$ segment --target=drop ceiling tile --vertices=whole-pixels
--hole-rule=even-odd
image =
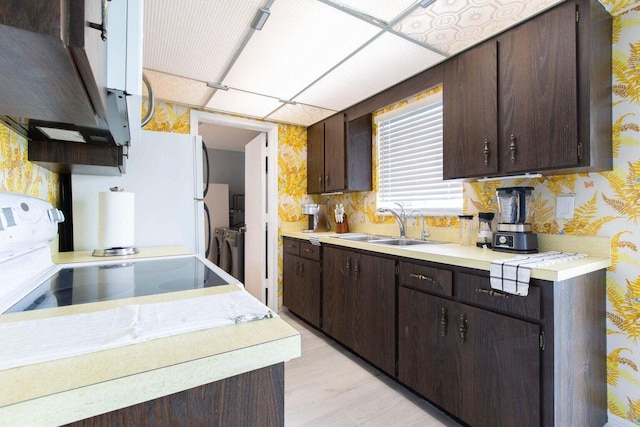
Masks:
[[[437,1],[427,8],[417,8],[400,22],[393,26],[393,30],[403,33],[417,41],[433,47],[441,52],[452,55],[491,37],[528,18],[561,2],[557,0],[537,0],[525,2],[517,0],[470,1],[453,0],[455,1]]]
[[[289,99],[301,91],[381,31],[379,28],[315,0],[279,0],[273,3],[270,16],[262,30],[255,32],[223,82],[227,86],[272,96],[283,99]]]
[[[308,126],[324,119],[336,113],[336,111],[321,108],[299,103],[294,105],[286,104],[266,117],[266,119],[278,122],[294,124],[304,126]]]
[[[145,68],[204,81],[215,81],[221,77],[230,60],[239,48],[250,28],[250,24],[257,10],[264,5],[264,0],[235,0],[231,1],[215,0],[153,0],[145,2],[144,13],[143,63]]]
[[[391,33],[385,33],[367,46],[347,61],[335,69],[297,97],[294,101],[340,111],[422,71],[441,61],[445,58]]]
[[[207,87],[205,83],[198,81],[150,70],[143,70],[148,79],[156,99],[177,103],[196,106],[200,106],[204,105],[213,93],[213,89]]]
[[[283,104],[276,99],[251,93],[230,89],[227,91],[217,90],[211,100],[206,104],[206,108],[219,111],[254,117],[263,118]]]

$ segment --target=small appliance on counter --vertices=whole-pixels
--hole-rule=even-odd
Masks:
[[[497,196],[499,208],[499,221],[493,242],[493,250],[498,251],[518,253],[536,253],[538,250],[538,245],[537,236],[531,232],[530,211],[530,205],[532,201],[532,195],[533,187],[507,187],[497,189]]]
[[[478,212],[478,232],[476,242],[476,247],[485,247],[489,249],[492,247],[494,235],[492,229],[492,222],[494,218],[495,214],[492,212]]]
[[[301,205],[302,209],[302,213],[309,216],[308,221],[308,229],[302,231],[304,232],[320,232],[329,231],[330,227],[329,229],[327,214],[327,204],[322,204],[304,203]]]
[[[459,227],[459,243],[462,245],[472,245],[473,239],[473,215],[458,215]]]

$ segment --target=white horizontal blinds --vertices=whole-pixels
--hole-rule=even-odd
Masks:
[[[378,162],[379,166],[377,202],[378,207],[394,207],[394,203],[400,203],[406,208],[419,209],[427,213],[460,212],[462,208],[462,181],[443,181],[442,176],[442,125],[443,105],[440,93],[426,99],[382,115],[377,118],[378,126]]]

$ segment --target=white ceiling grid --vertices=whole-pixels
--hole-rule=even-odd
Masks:
[[[310,82],[320,77],[328,70],[348,56],[380,31],[377,27],[313,0],[276,0],[271,8],[271,15],[261,31],[255,33],[224,80],[225,85],[288,100],[308,86]]]
[[[229,113],[307,126],[372,96],[515,24],[560,2],[555,0],[437,0],[424,9],[416,0],[181,0],[153,0],[145,2],[143,64],[157,99]],[[250,25],[258,9],[266,6],[271,13],[262,30],[252,30]],[[210,89],[206,82],[219,83],[229,87],[228,91]],[[293,100],[296,104],[283,103],[278,100]]]
[[[297,97],[301,102],[316,105],[322,105],[328,108],[340,111],[421,71],[444,59],[444,57],[422,48],[415,44],[408,42],[393,34],[386,33],[379,37]]]

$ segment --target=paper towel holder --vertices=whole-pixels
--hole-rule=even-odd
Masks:
[[[119,256],[124,256],[133,255],[139,253],[139,251],[136,247],[132,246],[125,247],[115,247],[103,249],[95,249],[92,254],[92,256],[100,257]],[[116,186],[109,189],[112,192],[123,192],[124,189]]]

